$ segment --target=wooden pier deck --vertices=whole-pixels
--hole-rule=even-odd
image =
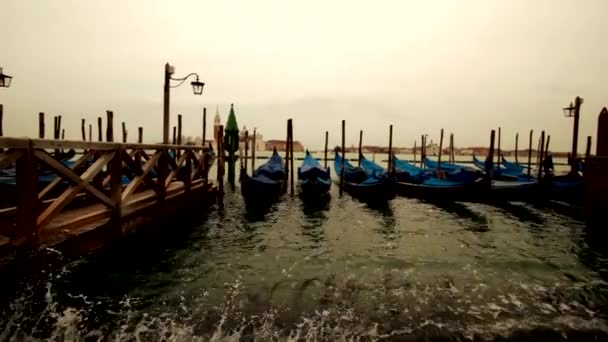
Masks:
[[[3,200],[0,216],[0,257],[21,250],[35,251],[44,248],[53,248],[71,243],[85,237],[97,244],[102,244],[137,228],[147,222],[166,217],[181,209],[204,202],[215,202],[217,187],[206,178],[213,160],[206,146],[103,143],[7,138],[0,137],[0,163],[16,165],[14,169],[0,171],[14,176],[13,184],[2,184]],[[57,160],[53,155],[60,155],[67,150],[77,152],[77,160]]]

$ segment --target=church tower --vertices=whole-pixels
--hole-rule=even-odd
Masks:
[[[219,132],[219,128],[221,124],[221,121],[219,113],[219,106],[217,106],[216,109],[216,113],[214,119],[214,139],[216,143],[216,147],[217,145],[217,139]]]

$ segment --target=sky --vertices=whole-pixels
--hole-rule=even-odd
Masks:
[[[9,136],[37,136],[37,112],[46,112],[47,138],[52,132],[52,116],[61,114],[67,139],[80,139],[81,117],[92,123],[107,110],[115,111],[115,131],[120,135],[120,122],[126,122],[130,142],[136,139],[137,126],[144,126],[144,142],[162,141],[162,99],[164,63],[174,64],[177,78],[197,71],[206,85],[202,96],[195,96],[187,84],[171,91],[171,125],[175,125],[177,114],[184,114],[184,136],[201,136],[203,107],[207,107],[208,126],[207,137],[212,136],[212,119],[218,105],[223,123],[233,102],[240,127],[256,128],[268,139],[284,139],[287,118],[293,118],[295,139],[312,149],[322,148],[327,130],[331,147],[340,143],[341,120],[346,120],[347,145],[357,145],[359,129],[364,131],[364,145],[388,145],[389,124],[394,124],[394,146],[411,146],[424,133],[437,142],[441,128],[454,135],[456,146],[489,146],[490,130],[502,127],[502,148],[514,148],[514,135],[520,132],[520,146],[526,146],[530,128],[537,139],[542,129],[551,135],[551,150],[569,151],[572,137],[572,120],[563,116],[561,109],[577,96],[585,98],[581,113],[579,152],[583,150],[588,134],[595,140],[597,115],[608,102],[608,26],[605,22],[608,0],[530,0],[326,1],[318,0],[296,1],[262,0],[250,1],[52,0],[0,0],[0,67],[14,79],[11,88],[0,88],[0,103],[4,104],[4,133]]]

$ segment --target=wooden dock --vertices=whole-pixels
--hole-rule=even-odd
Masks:
[[[208,172],[213,162],[207,146],[112,143],[6,138],[0,137],[0,165],[14,165],[14,168],[0,170],[0,175],[12,175],[15,181],[11,184],[2,184],[3,200],[0,209],[0,257],[20,251],[32,251],[72,244],[81,249],[84,237],[88,243],[103,244],[141,226],[145,223],[169,216],[177,211],[193,206],[200,208],[201,203],[212,203],[216,201],[217,187],[208,180]],[[55,156],[66,155],[65,151],[75,152],[75,159],[59,161]]]

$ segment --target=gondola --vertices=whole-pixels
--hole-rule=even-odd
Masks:
[[[493,165],[493,179],[498,180],[504,181],[523,182],[530,182],[533,178],[527,174],[524,170],[523,166],[514,163],[510,163],[506,165],[501,163],[501,165]],[[473,156],[473,164],[481,170],[486,171],[485,161],[480,160],[475,156]]]
[[[268,161],[256,169],[250,177],[242,167],[240,174],[241,191],[243,196],[248,202],[253,201],[270,201],[279,197],[282,192],[283,185],[285,177],[285,173],[283,165],[283,161],[275,149]]]
[[[328,194],[331,186],[331,182],[330,169],[322,167],[319,162],[306,151],[306,153],[302,166],[298,168],[298,182],[300,190],[300,194],[307,199],[314,199]]]
[[[418,167],[406,161],[400,160],[397,157],[393,156],[396,175],[409,175],[409,177],[401,176],[397,176],[396,188],[398,193],[405,196],[412,197],[444,201],[465,200],[474,192],[478,189],[481,181],[480,175],[476,173],[476,177],[470,177],[464,174],[461,169],[450,172],[444,172],[438,173],[433,170],[426,170]],[[450,173],[454,179],[447,179]]]
[[[352,196],[365,201],[385,201],[394,197],[395,194],[392,179],[386,173],[382,173],[372,170],[366,170],[361,167],[354,167],[347,160],[343,160],[342,156],[336,150],[334,161],[334,169],[339,178],[342,171],[342,162],[344,162],[344,180],[343,189]]]

